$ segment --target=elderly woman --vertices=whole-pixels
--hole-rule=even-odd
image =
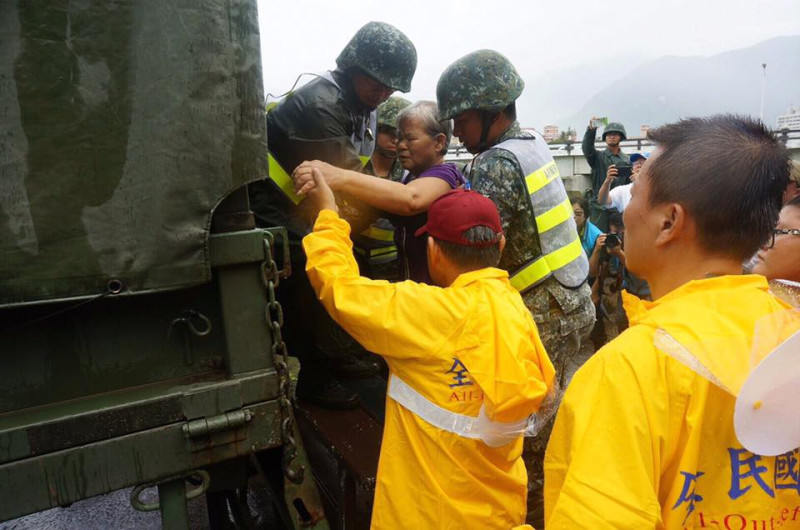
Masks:
[[[314,186],[311,171],[315,168],[321,171],[332,190],[348,194],[376,208],[397,216],[393,221],[395,225],[395,240],[400,256],[401,277],[419,282],[431,283],[426,256],[426,236],[416,236],[415,231],[424,225],[427,219],[427,209],[434,200],[448,191],[462,186],[466,180],[454,164],[443,162],[453,129],[450,120],[439,121],[436,103],[421,100],[402,111],[397,117],[398,133],[397,148],[399,158],[406,172],[400,183],[348,170],[341,169],[319,161],[305,162],[297,167],[293,175],[296,190],[301,196]]]

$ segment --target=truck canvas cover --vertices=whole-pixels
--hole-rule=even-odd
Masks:
[[[208,282],[211,278],[207,242],[213,208],[232,190],[266,175],[266,142],[258,22],[255,0],[194,1],[78,0],[67,1],[23,0],[0,3],[0,306],[98,296],[108,291],[109,281],[120,281],[125,294],[170,289]]]

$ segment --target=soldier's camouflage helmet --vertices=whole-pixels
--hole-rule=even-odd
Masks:
[[[504,55],[492,50],[479,50],[457,60],[444,71],[437,84],[437,100],[441,119],[450,119],[467,110],[473,109],[494,112],[499,112],[515,101],[522,94],[524,82],[510,61]]]
[[[397,127],[397,117],[400,112],[411,104],[411,102],[399,96],[392,96],[386,101],[378,106],[377,111],[378,114],[377,121],[378,126],[385,126],[395,128]]]
[[[392,25],[380,22],[369,22],[358,30],[336,59],[337,66],[342,69],[357,67],[389,88],[408,93],[417,65],[417,53],[415,47],[408,37]]]
[[[626,131],[624,125],[618,122],[611,122],[605,126],[602,138],[604,141],[606,134],[613,132],[619,133],[622,140],[626,140]]]

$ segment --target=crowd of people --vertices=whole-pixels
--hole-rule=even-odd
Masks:
[[[595,150],[597,119],[589,121],[582,149],[592,169],[592,188],[585,196],[569,197],[547,145],[538,133],[523,130],[516,119],[516,103],[526,85],[510,61],[498,52],[480,49],[457,60],[439,76],[435,101],[408,102],[390,95],[409,90],[418,59],[412,41],[391,25],[373,21],[361,28],[338,56],[335,68],[290,94],[268,113],[270,180],[251,185],[251,205],[261,226],[286,225],[292,241],[293,276],[279,287],[287,311],[285,341],[301,361],[297,397],[333,409],[357,406],[359,398],[339,383],[338,378],[372,375],[388,364],[387,406],[372,519],[372,528],[516,528],[528,523],[538,528],[761,528],[777,522],[791,528],[800,512],[798,450],[763,456],[742,446],[732,425],[737,393],[757,362],[800,328],[800,317],[766,280],[800,281],[800,210],[798,166],[791,167],[787,151],[760,122],[733,114],[687,119],[652,130],[653,152],[629,157],[619,148],[626,131],[620,123],[606,123],[602,137],[608,149]],[[475,157],[463,168],[444,161],[452,135]],[[399,267],[388,271],[386,257],[395,252]],[[753,274],[742,274],[744,264],[753,261]],[[586,347],[591,336],[600,350]]]

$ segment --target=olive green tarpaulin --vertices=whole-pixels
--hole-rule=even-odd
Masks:
[[[109,280],[120,280],[130,293],[194,285],[210,280],[207,240],[212,210],[231,190],[266,175],[266,138],[256,0],[5,0],[0,3],[0,305],[94,296],[106,292]]]

